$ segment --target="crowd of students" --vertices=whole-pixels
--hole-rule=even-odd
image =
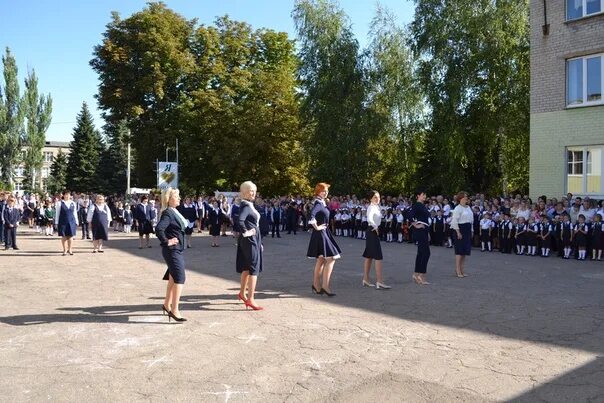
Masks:
[[[519,255],[549,257],[551,252],[563,258],[601,260],[604,243],[603,221],[604,209],[602,202],[570,195],[558,199],[541,196],[536,202],[525,196],[487,197],[483,194],[475,194],[469,201],[474,217],[472,245],[486,252],[514,253]],[[0,192],[0,219],[3,229],[0,233],[0,240],[6,248],[16,248],[16,230],[19,224],[25,224],[39,233],[49,237],[55,234],[57,217],[57,206],[63,195],[32,195],[15,196],[9,192]],[[226,236],[229,229],[237,236],[237,218],[241,202],[239,198],[230,199],[220,194],[215,196],[183,197],[178,210],[187,221],[186,246],[191,247],[191,234],[207,229],[211,237],[211,246],[219,247],[219,236]],[[273,198],[256,198],[255,204],[260,216],[260,230],[263,236],[281,237],[282,232],[290,234],[309,230],[309,219],[313,199],[300,196],[282,196]],[[149,240],[158,219],[159,200],[152,196],[142,195],[128,198],[111,195],[105,198],[113,230],[128,233],[138,231],[140,239],[140,248],[151,247]],[[330,213],[329,226],[335,237],[365,238],[368,224],[366,211],[371,201],[352,195],[330,197],[326,205]],[[384,242],[411,243],[412,238],[411,198],[400,196],[382,196],[379,204],[382,218],[379,228],[379,238]],[[453,244],[453,231],[451,227],[451,212],[456,204],[455,196],[451,198],[438,195],[427,198],[425,203],[431,215],[429,225],[431,245],[451,248]],[[95,195],[77,194],[72,197],[76,203],[82,239],[91,238],[89,214],[95,207]]]

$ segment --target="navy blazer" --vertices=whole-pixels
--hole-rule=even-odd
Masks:
[[[184,250],[185,246],[185,228],[181,224],[176,215],[170,208],[168,208],[162,212],[161,217],[155,228],[155,232],[157,237],[160,241],[161,246],[168,248],[168,240],[168,239],[177,238],[179,242],[178,244],[169,247],[171,249]]]
[[[150,211],[151,209],[151,205],[147,204],[145,208],[142,204],[138,204],[136,208],[135,215],[136,220],[140,222],[149,221],[151,220],[151,215]]]
[[[6,206],[3,213],[3,221],[4,225],[8,228],[8,226],[12,224],[14,226],[16,226],[19,222],[21,215],[20,211],[15,207],[12,208],[12,213],[10,210],[8,206]]]

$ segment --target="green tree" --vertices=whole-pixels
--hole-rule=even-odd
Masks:
[[[424,145],[419,176],[424,181],[429,178],[433,190],[451,192],[461,188],[495,192],[506,191],[512,188],[527,189],[527,175],[521,172],[528,172],[528,143],[529,33],[527,0],[510,0],[493,2],[488,0],[469,2],[461,0],[416,0],[416,13],[411,28],[414,49],[420,57],[420,75],[430,109],[430,123]]]
[[[14,177],[14,170],[16,166],[20,161],[21,155],[21,140],[23,133],[23,126],[25,111],[20,94],[18,79],[18,71],[15,59],[8,48],[6,48],[5,54],[2,58],[3,66],[3,74],[5,83],[4,90],[0,87],[0,153],[1,169],[0,176],[2,181],[7,184],[12,186]]]
[[[99,170],[100,182],[103,192],[108,194],[113,193],[122,193],[126,190],[127,150],[127,144],[129,140],[129,129],[125,120],[122,120],[115,125],[109,124],[105,125],[106,140],[107,146],[102,152]]]
[[[191,174],[182,177],[187,184],[201,183],[207,189],[223,188],[236,189],[240,183],[247,179],[254,180],[265,194],[300,191],[308,188],[306,176],[307,163],[301,146],[305,135],[299,119],[299,102],[296,92],[297,81],[296,77],[297,61],[293,43],[286,34],[264,29],[255,31],[247,24],[223,17],[216,19],[215,26],[201,27],[197,30],[193,44],[193,51],[196,57],[196,73],[190,78],[191,116],[181,120],[192,123],[191,136],[183,136],[182,149],[196,151],[180,155],[184,171]]]
[[[70,152],[68,161],[67,180],[67,188],[73,191],[82,192],[101,191],[101,179],[98,169],[104,147],[101,135],[95,128],[93,122],[93,118],[89,111],[86,103],[84,102],[81,110],[77,117],[76,126],[73,132],[73,139],[70,145]]]
[[[138,157],[136,167],[142,186],[155,186],[154,160],[162,158],[166,146],[175,143],[180,115],[179,107],[181,103],[183,78],[192,70],[193,62],[189,47],[195,21],[189,21],[160,3],[149,3],[147,8],[123,20],[116,12],[112,13],[112,19],[103,35],[103,42],[94,48],[94,57],[90,62],[91,66],[99,75],[100,82],[97,97],[99,105],[107,122],[115,124],[124,119],[130,122],[129,126],[132,131],[132,145],[137,151]]]
[[[33,191],[41,187],[36,178],[40,177],[43,161],[42,148],[44,147],[46,138],[45,135],[51,121],[52,105],[52,100],[50,95],[38,95],[38,80],[34,71],[31,71],[25,81],[24,107],[26,120],[26,126],[24,143],[27,147],[25,155],[25,168],[28,175],[28,181]]]
[[[305,97],[302,106],[303,124],[310,128],[310,135],[305,147],[308,153],[312,156],[310,178],[313,182],[324,181],[333,183],[333,191],[337,193],[355,192],[365,188],[367,179],[371,174],[366,156],[358,150],[366,150],[369,144],[369,140],[374,131],[367,123],[374,120],[363,106],[366,99],[367,86],[358,52],[360,47],[352,32],[350,22],[334,0],[297,0],[292,14],[298,35],[300,64],[299,73]]]
[[[66,154],[60,149],[58,153],[55,157],[51,166],[50,170],[50,174],[47,181],[47,189],[50,194],[56,194],[66,189],[67,185],[67,180],[68,158]]]
[[[424,125],[423,114],[424,107],[422,93],[416,73],[416,61],[408,45],[409,39],[407,32],[399,26],[391,12],[378,4],[375,15],[371,23],[370,32],[371,41],[366,60],[370,88],[368,98],[370,107],[376,116],[371,123],[379,133],[368,149],[373,151],[371,158],[374,162],[371,170],[377,183],[373,185],[391,193],[396,193],[402,190],[408,192],[413,190],[418,155],[415,151],[421,140]]]

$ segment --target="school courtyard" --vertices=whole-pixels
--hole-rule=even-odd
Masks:
[[[433,247],[428,272],[431,285],[420,286],[410,282],[416,249],[413,245],[383,244],[385,279],[394,288],[385,292],[361,287],[363,241],[337,238],[344,252],[333,273],[334,298],[311,295],[311,272],[314,262],[305,257],[308,233],[265,239],[265,269],[260,278],[258,300],[266,309],[258,312],[247,311],[237,299],[238,277],[235,272],[235,248],[233,238],[221,238],[220,248],[211,248],[208,236],[195,234],[192,248],[185,253],[188,269],[181,310],[188,322],[182,324],[170,323],[160,310],[166,283],[161,280],[165,268],[156,238],[151,249],[138,250],[138,236],[113,233],[105,254],[92,254],[91,241],[77,241],[74,256],[61,256],[59,239],[36,235],[20,227],[19,251],[0,251],[0,402],[50,401],[83,402],[193,401],[198,402],[458,402],[510,401],[515,402],[604,402],[604,262],[586,262],[473,252],[466,269],[469,278],[455,278],[453,250]]]

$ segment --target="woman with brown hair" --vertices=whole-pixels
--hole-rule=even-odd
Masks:
[[[313,228],[307,253],[307,257],[316,259],[313,280],[312,291],[317,294],[324,294],[330,297],[337,295],[331,292],[330,283],[331,274],[336,260],[340,258],[341,250],[335,241],[328,226],[329,223],[330,213],[325,200],[328,194],[329,185],[325,183],[318,183],[315,188],[315,199],[311,213],[309,223]]]
[[[468,200],[468,196],[467,192],[461,191],[457,194],[458,205],[455,208],[452,213],[451,227],[454,231],[453,236],[454,247],[456,263],[456,274],[459,279],[467,276],[464,272],[465,257],[471,255],[474,217],[472,210],[467,204]]]

